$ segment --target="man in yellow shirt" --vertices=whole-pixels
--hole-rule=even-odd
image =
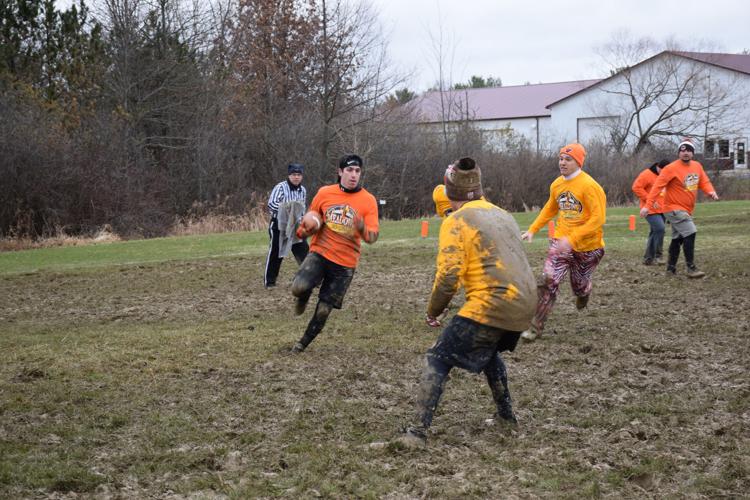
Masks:
[[[447,217],[453,210],[451,207],[450,201],[447,196],[445,190],[445,184],[439,184],[434,188],[432,197],[435,205],[435,210],[438,215],[443,218]]]
[[[461,285],[465,289],[465,304],[452,319],[427,354],[427,364],[418,388],[417,423],[397,440],[407,446],[425,446],[427,433],[450,370],[455,366],[476,373],[483,372],[491,389],[497,409],[496,419],[499,423],[515,425],[516,421],[508,388],[506,369],[499,352],[514,350],[522,331],[529,327],[534,311],[537,296],[534,277],[522,246],[519,228],[510,214],[482,198],[481,171],[472,158],[463,158],[448,167],[445,176],[445,190],[453,212],[441,224],[436,274],[427,310],[427,325],[441,326],[437,318],[446,308]]]
[[[560,151],[559,166],[561,176],[551,183],[549,199],[533,223],[521,236],[523,240],[531,242],[534,236],[548,221],[557,216],[555,238],[551,239],[539,286],[539,298],[531,329],[523,333],[522,338],[528,342],[541,337],[545,322],[551,311],[559,291],[559,287],[569,270],[572,289],[576,297],[576,306],[579,310],[586,307],[592,287],[592,275],[604,254],[603,226],[606,216],[606,197],[602,188],[592,177],[582,170],[586,154],[583,145],[575,143],[564,146]]]

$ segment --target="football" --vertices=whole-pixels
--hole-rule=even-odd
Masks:
[[[314,211],[308,211],[302,218],[300,224],[304,232],[308,235],[315,234],[322,226],[322,222],[320,216],[320,214]]]

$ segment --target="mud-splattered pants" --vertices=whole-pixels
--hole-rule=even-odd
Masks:
[[[353,278],[355,269],[342,266],[333,262],[314,252],[310,252],[305,259],[295,277],[292,286],[292,293],[298,301],[306,304],[310,297],[315,287],[320,286],[318,301],[315,312],[309,323],[305,332],[299,342],[306,348],[313,341],[323,328],[332,309],[341,309],[344,297]]]
[[[593,285],[592,277],[595,270],[604,255],[604,247],[586,252],[566,251],[560,251],[557,239],[552,239],[543,268],[543,272],[538,285],[538,302],[533,324],[539,331],[543,330],[545,322],[551,312],[559,291],[559,287],[569,270],[572,290],[577,297],[589,296]]]
[[[513,332],[484,325],[460,316],[455,316],[443,331],[433,347],[427,351],[426,366],[423,372],[418,390],[417,405],[417,419],[422,430],[426,430],[430,426],[450,371],[454,366],[476,373],[483,372],[491,389],[499,418],[515,422],[505,366],[499,352],[506,350],[514,350],[521,332]]]

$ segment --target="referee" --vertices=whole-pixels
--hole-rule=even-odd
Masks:
[[[267,289],[275,286],[283,258],[279,256],[279,247],[280,233],[278,223],[279,210],[285,203],[299,201],[306,207],[306,188],[302,185],[304,166],[300,163],[290,163],[288,167],[288,175],[287,179],[277,184],[272,190],[269,197],[268,206],[271,217],[269,228],[270,243],[266,263],[264,277],[264,285]],[[309,250],[307,242],[304,240],[291,246],[292,252],[298,264],[302,263]]]

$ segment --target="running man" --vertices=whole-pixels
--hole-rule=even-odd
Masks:
[[[560,151],[558,166],[561,174],[551,185],[549,198],[542,210],[530,227],[521,236],[523,240],[531,242],[534,236],[548,221],[557,216],[555,238],[551,239],[538,288],[539,297],[535,315],[530,329],[522,334],[522,338],[527,341],[533,341],[541,337],[547,318],[551,312],[559,291],[559,286],[569,271],[572,290],[576,297],[576,308],[580,310],[587,306],[593,284],[592,279],[595,270],[604,255],[603,227],[606,217],[606,197],[602,188],[592,177],[582,170],[586,154],[584,147],[576,142],[565,146]]]

